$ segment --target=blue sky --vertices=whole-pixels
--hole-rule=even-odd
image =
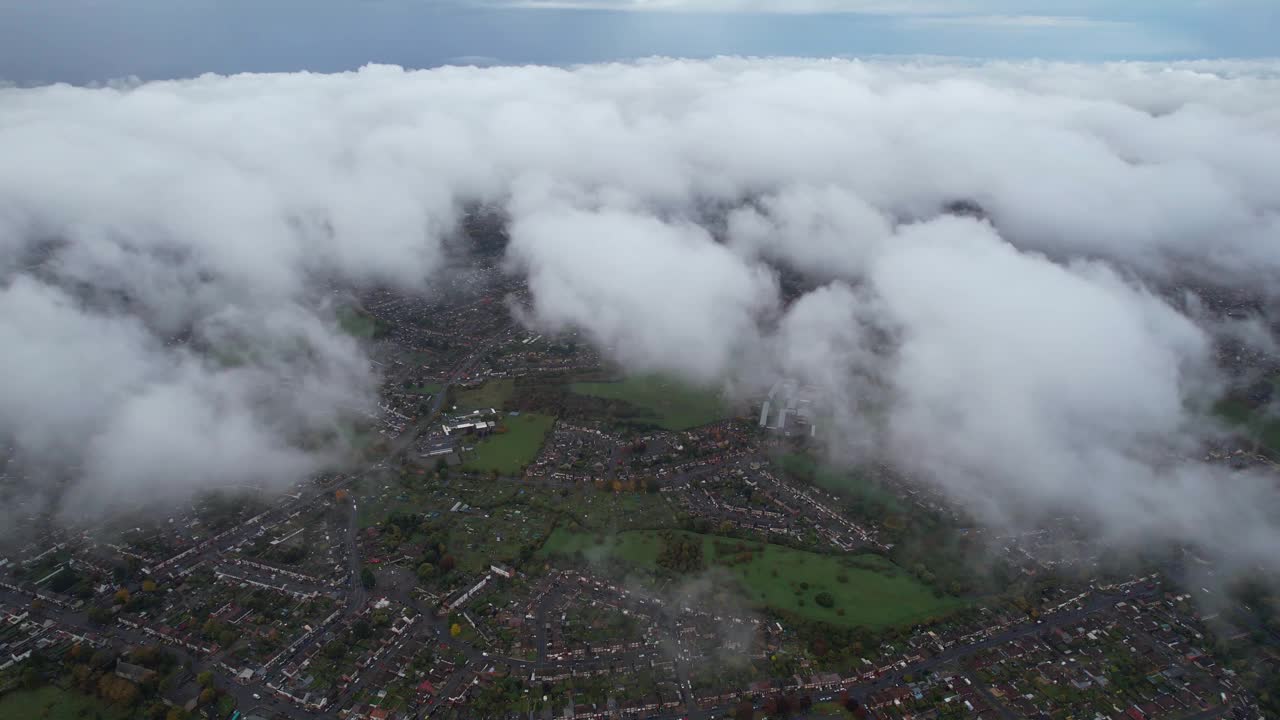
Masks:
[[[1280,0],[0,0],[0,79],[26,84],[60,81],[83,83],[133,75],[148,79],[182,77],[206,72],[344,70],[374,61],[422,68],[451,62],[576,63],[660,55],[702,57],[719,54],[830,56],[834,55],[925,54],[978,57],[1075,59],[1079,60],[1280,56]]]

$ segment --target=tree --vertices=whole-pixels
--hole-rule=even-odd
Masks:
[[[455,638],[459,637],[462,632],[462,628],[460,624],[455,623],[450,626],[450,635]]]
[[[428,562],[422,562],[417,569],[417,576],[421,582],[425,582],[434,575],[435,569],[434,565]]]
[[[207,688],[212,686],[213,680],[213,675],[212,671],[203,671],[196,676],[197,683],[202,688]]]
[[[743,699],[735,706],[734,715],[734,720],[752,720],[755,714],[753,705],[751,701],[747,699]]]
[[[376,578],[372,571],[367,567],[362,567],[360,574],[360,579],[362,586],[366,589],[371,589],[375,587],[376,583]]]
[[[815,655],[819,657],[825,656],[829,650],[829,645],[826,639],[820,636],[814,638],[811,644],[811,648]]]
[[[815,602],[820,606],[826,608],[830,608],[834,606],[834,598],[829,592],[821,591],[815,597]]]
[[[234,644],[238,636],[234,630],[229,629],[225,629],[220,631],[217,638],[219,645],[223,647],[229,647]]]
[[[114,594],[114,600],[115,604],[122,605],[128,603],[130,599],[130,592],[125,588],[121,588]]]
[[[144,592],[155,592],[157,588],[157,584],[151,579],[146,579],[148,580],[144,580],[141,586]]]
[[[106,701],[123,706],[131,706],[139,700],[139,692],[137,686],[127,680],[110,673],[105,673],[100,677],[98,688],[100,696]]]
[[[452,571],[456,566],[456,559],[451,555],[445,555],[440,562],[440,569],[446,573]]]

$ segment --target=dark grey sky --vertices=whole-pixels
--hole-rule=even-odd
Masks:
[[[925,0],[105,0],[0,0],[0,78],[25,85],[57,81],[83,83],[133,75],[148,79],[246,71],[343,70],[374,62],[421,67],[488,57],[503,63],[575,63],[658,55],[703,57],[717,54],[806,55],[930,54],[981,57],[1033,57],[1082,59],[1276,56],[1280,51],[1280,3],[1275,0],[964,0],[942,3]],[[660,10],[636,10],[658,3]]]

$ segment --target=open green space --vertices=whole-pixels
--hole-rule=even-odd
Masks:
[[[580,551],[590,562],[612,557],[622,560],[640,568],[657,570],[657,562],[663,543],[659,533],[650,531],[624,532],[616,534],[597,534],[571,531],[558,527],[548,538],[541,551],[545,555],[571,555]]]
[[[699,388],[659,375],[640,375],[613,382],[586,382],[570,384],[570,390],[578,394],[625,402],[641,410],[643,414],[626,421],[638,424],[651,424],[667,430],[680,431],[697,427],[730,417],[731,413],[717,392]]]
[[[495,433],[480,441],[472,454],[463,465],[463,469],[487,472],[494,471],[506,475],[519,474],[526,465],[536,458],[546,435],[554,421],[554,417],[533,413],[525,413],[517,416],[506,416]]]
[[[349,306],[345,306],[338,309],[336,314],[339,326],[345,332],[354,337],[365,339],[372,339],[384,329],[383,323],[364,312]]]
[[[459,389],[456,396],[454,403],[459,410],[469,410],[493,408],[501,410],[514,392],[514,380],[507,378],[491,380],[476,388]]]
[[[102,720],[122,720],[127,717],[127,713],[91,697],[52,686],[47,686],[31,690],[21,690],[8,693],[0,698],[0,718],[43,718],[49,720],[82,720],[86,718],[102,718]]]
[[[848,712],[838,703],[833,701],[832,702],[820,703],[813,705],[808,712],[807,717],[813,720],[822,720],[826,719],[835,720],[844,720],[853,716]]]
[[[705,566],[722,568],[738,585],[738,589],[749,603],[833,624],[879,628],[903,625],[946,614],[962,606],[964,602],[949,596],[938,597],[926,586],[885,558],[875,555],[839,556],[821,554],[774,545],[714,536],[680,532],[683,536],[701,540]],[[629,531],[606,536],[557,528],[540,551],[545,555],[571,555],[580,551],[588,562],[613,558],[643,570],[656,571],[665,541],[659,531]],[[823,607],[817,599],[821,593],[830,596],[831,607]]]
[[[1280,418],[1267,414],[1266,407],[1252,408],[1242,400],[1234,398],[1225,398],[1214,405],[1214,414],[1230,425],[1235,427],[1273,452],[1280,452]]]
[[[877,483],[867,478],[855,470],[841,470],[822,465],[811,456],[803,453],[789,453],[777,457],[773,462],[779,470],[801,479],[838,496],[872,504],[885,514],[900,514],[905,510],[899,498]]]
[[[435,383],[422,384],[423,385],[406,389],[406,392],[415,394],[426,395],[433,395],[441,391],[443,386]]]

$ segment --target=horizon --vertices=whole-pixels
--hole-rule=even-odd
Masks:
[[[1083,62],[1271,59],[1278,54],[1272,30],[1280,26],[1280,7],[1258,0],[1182,0],[1171,3],[1133,3],[1119,9],[1089,0],[977,0],[944,8],[908,0],[811,0],[802,4],[757,0],[664,0],[656,10],[632,0],[551,1],[461,0],[428,4],[414,0],[227,2],[192,0],[177,7],[152,0],[126,0],[108,5],[91,0],[51,0],[38,5],[0,0],[0,82],[29,86],[63,82],[82,86],[132,78],[144,81],[188,78],[207,73],[343,72],[374,63],[421,69],[450,65],[578,65],[656,57],[929,57],[978,60],[1038,60]]]

